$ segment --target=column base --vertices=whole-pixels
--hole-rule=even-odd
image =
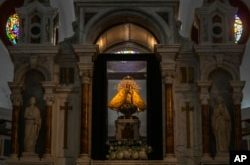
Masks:
[[[164,161],[170,163],[177,163],[177,159],[175,155],[176,154],[166,154],[164,158]]]
[[[212,158],[210,154],[208,153],[203,153],[202,158],[200,159],[205,160],[212,160]]]
[[[18,154],[11,154],[10,157],[10,159],[14,159],[13,160],[15,159],[18,160],[19,159]]]
[[[38,154],[37,154],[33,152],[23,152],[21,158],[20,156],[20,160],[32,160],[36,161],[41,159]]]
[[[43,155],[41,159],[44,160],[51,160],[52,158],[51,154],[46,153],[46,154]]]
[[[80,155],[77,161],[76,162],[77,165],[87,165],[91,164],[91,160],[88,154],[80,154]]]
[[[90,164],[93,165],[180,165],[176,162],[170,162],[163,160],[92,160]]]
[[[19,159],[11,159],[11,158],[8,160],[6,160],[6,165],[54,165],[54,162],[52,161],[46,160],[42,160],[38,158],[28,158],[27,157],[23,158],[18,160]]]

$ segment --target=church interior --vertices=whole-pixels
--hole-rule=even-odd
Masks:
[[[249,74],[250,50],[250,1],[245,0],[54,0],[0,0],[0,165],[168,165],[228,165],[230,161],[230,151],[250,150],[250,78]]]

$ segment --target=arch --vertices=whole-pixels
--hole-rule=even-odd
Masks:
[[[115,26],[114,26],[109,29],[101,34],[98,39],[96,43],[98,45],[99,45],[100,52],[103,52],[112,47],[118,47],[122,45],[125,46],[124,43],[130,43],[130,47],[138,48],[139,49],[143,47],[152,51],[154,50],[154,45],[157,44],[157,39],[153,36],[151,32],[150,32],[146,29],[137,25],[130,23],[125,23]],[[125,44],[128,45],[129,47],[129,44]]]
[[[216,14],[212,17],[213,23],[222,23],[222,18],[220,14]]]
[[[40,15],[37,14],[39,13],[36,13],[30,16],[31,24],[36,23],[41,23],[41,19]]]
[[[202,76],[201,79],[204,80],[208,81],[209,79],[209,75],[214,71],[218,69],[221,69],[229,73],[231,76],[233,80],[237,80],[239,79],[239,75],[237,70],[230,65],[226,64],[220,65],[214,64],[210,64],[212,65],[208,65],[201,75]]]
[[[210,81],[214,76],[215,75],[219,73],[221,74],[222,72],[222,74],[227,76],[228,78],[228,79],[232,80],[233,78],[231,74],[232,73],[230,73],[226,70],[224,68],[218,67],[217,68],[213,70],[213,71],[209,73],[209,76],[208,77]]]
[[[51,75],[49,71],[44,67],[40,65],[33,68],[31,68],[29,64],[24,64],[16,71],[15,72],[14,81],[18,83],[23,83],[25,78],[25,74],[31,70],[36,70],[41,73],[43,73],[41,74],[45,77],[45,81],[50,81],[51,79]]]
[[[123,9],[118,10],[116,9],[110,9],[103,12],[99,13],[92,18],[87,24],[82,35],[81,42],[94,43],[95,43],[97,39],[103,32],[112,27],[123,23],[131,23],[136,24],[142,27],[143,27],[152,33],[157,39],[161,44],[167,43],[173,40],[172,34],[169,26],[160,18],[155,14],[154,15],[150,14],[145,11],[141,10]]]

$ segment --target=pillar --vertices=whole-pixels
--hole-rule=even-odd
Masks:
[[[160,44],[155,46],[155,53],[160,55],[161,61],[161,66],[162,76],[164,84],[163,83],[164,103],[164,107],[163,111],[165,112],[164,115],[165,123],[164,128],[165,132],[164,136],[165,144],[164,148],[165,150],[165,159],[170,162],[176,162],[175,151],[174,130],[174,99],[173,94],[174,80],[176,73],[176,61],[177,53],[178,55],[180,49],[180,45],[176,44],[162,45]]]
[[[90,75],[88,72],[84,72],[82,75],[82,92],[81,117],[81,124],[80,143],[80,155],[89,157],[90,136],[90,114],[90,103],[91,99],[90,98],[90,94],[91,80]]]
[[[45,157],[49,157],[51,156],[52,140],[52,114],[54,99],[55,99],[53,94],[55,85],[49,82],[43,82],[42,84],[45,91],[44,99],[46,102],[46,117],[45,126],[46,130],[45,145]]]
[[[209,150],[210,144],[210,136],[209,132],[210,128],[209,124],[209,89],[211,86],[211,82],[199,82],[198,85],[200,88],[200,94],[201,110],[202,128],[202,142],[203,156],[208,156],[210,152],[210,148]]]
[[[90,149],[91,143],[90,135],[91,121],[91,112],[92,84],[91,86],[92,81],[93,63],[94,65],[93,60],[96,56],[98,53],[98,46],[94,45],[88,45],[81,44],[77,45],[73,45],[74,52],[75,52],[78,57],[78,63],[79,75],[81,79],[81,110],[80,139],[80,156],[76,163],[79,165],[87,164],[86,165],[90,164],[90,153],[91,147]]]
[[[243,97],[242,90],[245,84],[245,82],[241,81],[231,81],[230,83],[233,90],[233,94],[234,112],[234,119],[235,125],[234,123],[235,134],[234,132],[235,138],[234,136],[235,142],[234,140],[235,146],[234,150],[240,150],[241,148],[242,135],[241,120],[241,102]]]
[[[173,92],[173,79],[169,76],[165,78],[165,85],[164,83],[165,90],[164,88],[165,102],[164,100],[165,104],[165,144],[166,156],[174,155],[175,154],[174,147],[175,142],[174,141],[174,109]]]
[[[12,84],[9,84],[10,87],[12,92],[11,96],[11,100],[13,105],[12,116],[12,122],[11,139],[11,156],[15,158],[17,158],[19,154],[19,120],[19,116],[20,114],[22,101],[21,88],[20,86],[16,86]]]

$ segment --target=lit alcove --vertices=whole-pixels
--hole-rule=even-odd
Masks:
[[[112,27],[101,34],[96,43],[99,47],[100,53],[95,61],[94,67],[93,84],[92,141],[92,158],[95,160],[101,160],[105,159],[114,160],[130,160],[145,159],[158,160],[162,159],[162,155],[163,151],[162,146],[162,130],[161,85],[160,62],[156,54],[153,53],[154,45],[157,44],[157,40],[151,32],[144,28],[131,23],[127,23]],[[145,152],[140,156],[134,153]]]
[[[131,132],[137,135],[125,135],[128,136],[135,136],[135,139],[142,141],[146,140],[147,128],[146,121],[147,113],[146,109],[147,93],[147,83],[146,79],[147,69],[147,61],[108,61],[107,64],[108,93],[108,137],[110,141],[117,139],[113,136],[121,136],[117,132],[117,125],[113,123],[120,121],[117,119],[127,117],[120,111],[120,107],[135,105],[137,108],[134,113],[126,118],[131,118],[139,119],[138,128],[138,132]]]
[[[93,84],[92,130],[92,158],[96,160],[111,159],[109,160],[130,159],[134,160],[139,159],[145,159],[158,160],[162,159],[163,148],[162,147],[162,119],[161,96],[161,83],[160,62],[155,54],[149,53],[151,54],[100,54],[95,61],[94,67]],[[132,151],[134,153],[146,149],[146,156],[144,153],[144,157],[117,157],[117,153],[124,149]]]

